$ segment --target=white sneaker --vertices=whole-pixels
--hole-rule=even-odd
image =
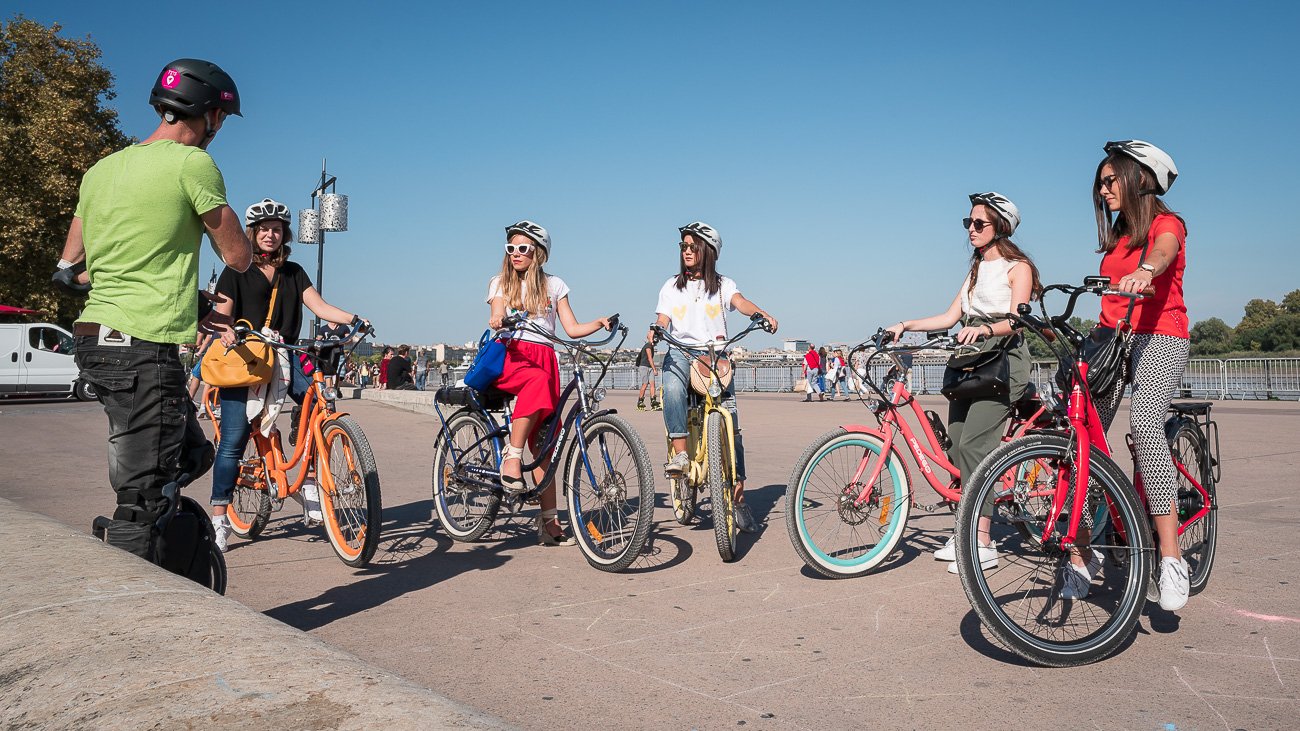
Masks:
[[[685,452],[677,452],[665,465],[665,473],[668,478],[681,478],[685,476],[688,470],[690,462],[690,456]]]
[[[1161,559],[1159,582],[1159,606],[1166,611],[1173,611],[1183,608],[1188,601],[1190,589],[1188,564],[1181,558],[1166,557]]]
[[[936,560],[952,562],[956,560],[955,549],[955,537],[950,537],[942,547],[934,551],[933,555]]]
[[[310,477],[304,481],[300,491],[303,499],[304,515],[304,521],[309,524],[322,522],[323,518],[320,501],[319,488],[315,480]]]
[[[981,545],[978,546],[978,557],[980,561],[980,569],[984,570],[996,568],[999,562],[996,547],[992,545]],[[947,568],[948,573],[953,574],[959,574],[957,563],[954,556],[953,562]]]
[[[1092,557],[1085,566],[1078,566],[1068,561],[1063,572],[1063,585],[1060,598],[1068,600],[1082,599],[1088,596],[1092,582],[1101,571],[1102,565],[1101,556],[1099,550],[1092,550]]]
[[[227,552],[228,544],[228,540],[232,532],[228,518],[224,515],[219,516],[211,516],[215,534],[215,542],[218,549],[221,553]]]

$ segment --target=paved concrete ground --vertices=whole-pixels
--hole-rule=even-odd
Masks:
[[[661,506],[653,553],[624,575],[589,569],[576,549],[538,547],[522,520],[508,521],[489,539],[474,545],[454,544],[430,521],[429,464],[436,419],[368,402],[348,402],[376,448],[385,499],[385,538],[371,568],[353,572],[334,559],[322,533],[302,529],[288,505],[258,542],[232,543],[230,597],[462,702],[527,728],[1031,728],[1052,724],[1088,728],[1186,729],[1293,728],[1300,722],[1300,537],[1297,533],[1300,407],[1293,403],[1230,402],[1217,405],[1225,458],[1218,561],[1209,588],[1176,615],[1150,608],[1131,647],[1108,661],[1076,670],[1047,670],[1025,666],[986,639],[958,584],[924,552],[947,538],[952,518],[945,513],[915,517],[902,553],[876,575],[845,581],[820,580],[802,566],[788,543],[781,500],[790,467],[808,441],[839,423],[871,419],[858,403],[805,404],[792,395],[759,394],[740,397],[750,464],[750,500],[767,530],[743,541],[738,562],[721,564],[708,526],[684,528]],[[81,528],[110,507],[103,457],[106,421],[95,404],[0,402],[0,495]],[[629,393],[610,396],[647,439],[656,462],[663,451],[660,415],[633,411]],[[934,495],[924,486],[917,498],[930,503]],[[256,642],[256,638],[231,633],[234,642]]]

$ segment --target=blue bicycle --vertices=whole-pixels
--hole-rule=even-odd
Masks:
[[[480,392],[466,386],[444,386],[435,393],[435,409],[442,424],[435,442],[432,475],[434,512],[445,531],[456,541],[477,541],[490,531],[504,501],[514,512],[536,499],[562,474],[561,486],[566,496],[570,526],[586,559],[594,568],[615,573],[629,567],[643,550],[651,530],[655,498],[654,475],[644,442],[633,428],[613,410],[598,408],[606,393],[600,384],[607,374],[614,350],[604,355],[594,350],[621,335],[615,352],[627,338],[628,330],[613,318],[616,327],[601,341],[565,340],[544,331],[519,318],[507,317],[497,337],[507,337],[525,329],[552,341],[570,356],[572,377],[560,395],[558,409],[542,424],[533,461],[522,464],[525,478],[549,459],[543,478],[522,495],[507,494],[500,482],[500,466],[510,430],[510,395],[491,387]],[[598,365],[600,370],[589,387],[582,368],[586,360]],[[452,407],[450,416],[444,414],[444,407]]]

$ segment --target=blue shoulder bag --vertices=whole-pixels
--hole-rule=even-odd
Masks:
[[[491,329],[484,332],[480,340],[478,352],[474,361],[464,378],[465,384],[471,388],[481,391],[493,385],[499,378],[503,371],[506,352],[506,343],[500,339],[490,339]]]

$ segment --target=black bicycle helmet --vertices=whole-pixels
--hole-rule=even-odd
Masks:
[[[231,115],[241,116],[239,94],[233,79],[217,65],[210,62],[196,59],[179,59],[170,63],[162,70],[151,91],[150,105],[165,110],[170,110],[186,117],[199,117],[211,109],[219,109]]]

